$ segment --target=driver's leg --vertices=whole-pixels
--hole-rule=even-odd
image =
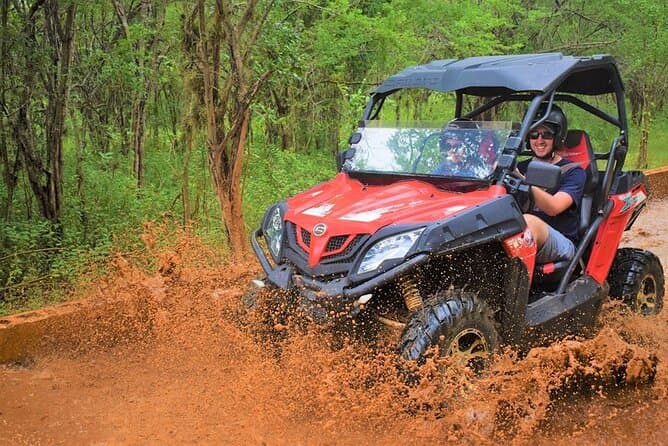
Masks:
[[[541,219],[531,214],[525,214],[524,216],[528,226],[533,235],[536,242],[538,250],[536,260],[539,263],[545,263],[571,259],[575,253],[575,247],[572,241],[555,229],[551,227]]]
[[[524,214],[524,217],[530,230],[533,235],[539,249],[543,246],[549,235],[548,226],[543,220],[531,214]]]

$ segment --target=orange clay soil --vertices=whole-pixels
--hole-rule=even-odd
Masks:
[[[668,434],[664,416],[668,411],[668,310],[658,317],[642,318],[628,314],[620,305],[607,304],[596,335],[581,339],[567,339],[546,347],[533,349],[519,360],[511,351],[501,354],[488,372],[477,378],[454,365],[439,373],[439,364],[431,362],[417,372],[396,360],[391,347],[367,346],[314,330],[304,333],[287,326],[279,360],[275,348],[247,331],[248,321],[239,310],[239,298],[247,283],[259,270],[254,262],[212,268],[205,258],[208,252],[193,239],[183,237],[169,252],[146,245],[156,260],[156,274],[146,274],[122,258],[117,261],[117,273],[92,288],[88,296],[101,304],[86,307],[51,336],[44,336],[42,355],[0,368],[0,444],[177,444],[338,445],[531,444],[545,445],[602,444],[665,444]],[[651,249],[668,265],[668,246],[662,218],[668,214],[668,201],[653,201],[624,240],[625,245]],[[406,376],[411,376],[413,385],[406,385]]]

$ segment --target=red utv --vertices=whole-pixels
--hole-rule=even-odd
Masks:
[[[661,311],[665,284],[662,267],[656,255],[640,249],[618,248],[623,231],[630,229],[650,195],[643,172],[622,170],[629,142],[622,81],[612,56],[574,57],[555,53],[440,60],[406,69],[388,78],[374,90],[348,148],[338,156],[339,173],[331,180],[271,206],[250,241],[266,276],[253,282],[254,291],[246,295],[246,304],[253,308],[262,294],[277,308],[291,308],[320,323],[340,324],[349,321],[375,321],[401,332],[398,352],[405,358],[419,361],[432,345],[437,345],[441,354],[461,355],[472,362],[484,358],[500,344],[527,345],[544,336],[560,336],[592,325],[606,296],[622,299],[634,310],[647,316]],[[595,151],[585,125],[568,131],[565,147],[559,152],[562,157],[581,164],[587,175],[584,197],[579,204],[579,238],[574,259],[566,262],[536,264],[536,245],[523,217],[529,184],[549,189],[558,184],[561,169],[548,163],[531,161],[525,180],[514,175],[518,160],[531,155],[526,144],[527,134],[542,121],[541,111],[556,105],[568,110],[569,120],[591,122],[594,116],[613,135],[606,141],[597,135]],[[416,93],[424,97],[427,91],[428,103],[412,108],[411,115],[424,110],[426,120],[398,122],[401,111],[412,106]],[[452,138],[463,144],[455,154],[448,148]]]

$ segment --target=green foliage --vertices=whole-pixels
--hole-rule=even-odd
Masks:
[[[633,117],[627,166],[635,168],[640,130],[648,131],[649,168],[668,164],[668,115],[664,108],[668,54],[668,3],[654,0],[594,0],[586,2],[539,0],[326,0],[315,2],[276,0],[253,51],[253,72],[271,74],[254,103],[243,181],[245,222],[247,230],[257,227],[267,206],[334,176],[334,155],[355,129],[370,90],[385,77],[404,67],[432,60],[505,53],[560,51],[569,54],[611,53],[619,60]],[[208,168],[203,104],[184,104],[183,92],[188,81],[196,87],[202,78],[186,76],[196,59],[184,51],[184,23],[193,6],[189,2],[151,0],[151,14],[143,16],[138,9],[143,2],[120,0],[128,14],[129,33],[125,35],[111,1],[77,2],[76,30],[64,142],[64,190],[62,218],[58,227],[41,220],[25,171],[19,169],[12,199],[6,206],[8,218],[0,226],[0,312],[29,307],[46,295],[58,297],[77,281],[77,277],[114,251],[127,252],[144,249],[140,236],[145,221],[167,221],[173,226],[187,226],[211,245],[224,246],[225,235]],[[46,85],[38,74],[53,63],[38,31],[37,42],[22,39],[26,2],[8,2],[8,21],[0,30],[5,52],[0,89],[0,172],[0,204],[6,205],[13,164],[19,152],[11,124],[24,97],[30,99],[31,134],[38,152],[43,153],[48,109],[45,97]],[[455,101],[435,95],[414,94],[387,100],[384,119],[419,119],[439,121],[449,118]],[[146,99],[144,187],[139,188],[133,173],[133,111],[138,99]],[[571,126],[587,129],[598,152],[607,150],[617,130],[575,108],[567,108]],[[183,215],[184,178],[188,179],[189,216]],[[192,128],[192,153],[186,151],[186,128]],[[43,29],[44,14],[38,7],[36,22]],[[229,69],[229,59],[220,61],[223,74]],[[34,89],[22,96],[30,79]],[[612,109],[611,101],[597,104]],[[508,110],[510,117],[521,111]]]
[[[248,169],[244,186],[244,200],[247,229],[252,230],[258,227],[267,208],[272,204],[311,187],[319,183],[332,178],[335,173],[335,161],[330,155],[320,152],[303,153],[299,152],[281,152],[274,147],[259,147],[248,155]]]
[[[648,146],[648,169],[658,168],[659,167],[668,166],[668,110],[665,109],[657,113],[649,135]],[[637,163],[638,155],[638,140],[640,132],[637,125],[632,125],[630,131],[631,138],[630,145],[630,149],[627,155],[627,168],[640,168]]]
[[[3,242],[4,248],[0,257],[0,315],[5,313],[17,305],[22,306],[25,299],[33,294],[30,291],[31,287],[44,286],[51,290],[50,284],[62,278],[64,267],[70,267],[60,262],[64,248],[58,245],[58,235],[56,229],[48,221],[22,222],[4,225],[0,226],[0,238]]]
[[[470,1],[458,0],[443,2],[399,0],[394,0],[389,7],[394,11],[388,14],[396,19],[397,24],[401,24],[406,33],[418,37],[413,43],[417,46],[412,48],[420,57],[419,62],[436,59],[468,57],[474,55],[487,55],[513,52],[521,47],[518,43],[509,38],[514,34],[514,16],[523,10],[519,1],[486,0],[473,7]]]

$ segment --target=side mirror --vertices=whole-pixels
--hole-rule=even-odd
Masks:
[[[525,182],[527,184],[543,188],[548,190],[555,189],[559,184],[561,173],[561,167],[542,161],[532,160],[527,167]]]
[[[355,154],[356,150],[355,148],[349,148],[338,153],[336,157],[336,165],[337,171],[341,171],[346,161],[351,160]]]

